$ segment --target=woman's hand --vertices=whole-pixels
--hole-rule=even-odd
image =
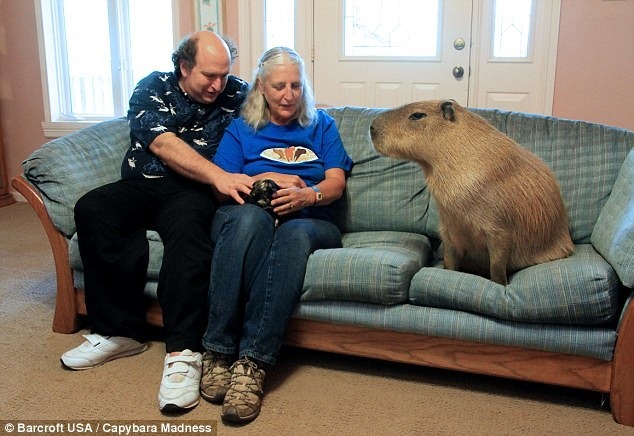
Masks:
[[[314,190],[308,187],[304,188],[291,187],[278,190],[274,195],[271,204],[274,213],[280,216],[296,212],[301,209],[315,204],[316,194]]]
[[[278,190],[271,201],[271,205],[275,213],[280,216],[295,212],[305,207],[317,204],[317,195],[313,188],[308,187],[302,182],[304,187],[290,186],[278,183],[282,189]],[[319,205],[327,205],[340,198],[343,193],[346,183],[345,171],[336,167],[325,171],[325,179],[314,186],[319,189],[322,195]]]

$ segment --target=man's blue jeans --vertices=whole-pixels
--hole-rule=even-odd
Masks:
[[[324,220],[304,218],[291,219],[275,227],[274,219],[264,210],[253,204],[221,206],[217,211],[212,225],[212,239],[215,245],[211,271],[211,281],[209,295],[209,316],[207,328],[203,338],[203,345],[208,350],[240,357],[248,357],[270,364],[275,364],[288,322],[300,297],[308,258],[314,250],[341,247],[341,233],[335,224]]]

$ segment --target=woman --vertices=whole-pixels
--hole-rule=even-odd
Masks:
[[[239,118],[229,124],[213,162],[228,172],[248,174],[258,180],[271,179],[280,187],[271,200],[274,216],[254,204],[226,205],[217,210],[211,234],[215,244],[214,259],[212,263],[208,326],[202,342],[206,350],[203,360],[202,396],[212,402],[223,402],[222,417],[224,421],[242,423],[251,421],[259,415],[266,366],[275,364],[285,330],[301,292],[308,257],[314,250],[341,247],[341,233],[332,221],[332,210],[327,206],[342,195],[347,174],[353,163],[345,151],[333,119],[323,111],[315,109],[312,92],[304,71],[304,63],[296,52],[289,48],[277,47],[266,52],[262,57]]]

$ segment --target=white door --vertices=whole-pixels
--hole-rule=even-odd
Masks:
[[[515,111],[537,113],[550,115],[552,111],[560,10],[561,0],[536,0],[519,2],[515,0],[477,0],[480,7],[479,13],[473,16],[480,16],[479,30],[474,32],[474,49],[471,61],[470,102],[472,106],[484,108],[497,108]]]
[[[351,105],[370,107],[392,107],[417,100],[451,98],[464,105],[468,105],[471,34],[472,0],[452,0],[448,1],[428,0],[316,0],[314,4],[314,58],[313,81],[316,99],[320,103],[334,106]]]
[[[452,98],[469,107],[494,108],[551,115],[561,0],[238,0],[240,47],[240,70],[247,79],[267,47],[268,19],[277,20],[276,26],[287,27],[288,40],[273,43],[293,46],[305,60],[318,103],[335,106],[354,105],[373,107],[392,107],[418,100],[442,98]],[[264,18],[267,5],[273,6],[269,17]]]

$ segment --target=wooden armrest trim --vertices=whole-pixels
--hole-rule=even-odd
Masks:
[[[14,176],[12,180],[12,187],[22,194],[35,211],[43,226],[52,250],[56,272],[57,284],[56,305],[53,323],[53,331],[63,333],[72,333],[78,330],[77,307],[72,269],[70,268],[67,238],[55,227],[45,206],[41,195],[38,190],[34,187],[22,176]]]

